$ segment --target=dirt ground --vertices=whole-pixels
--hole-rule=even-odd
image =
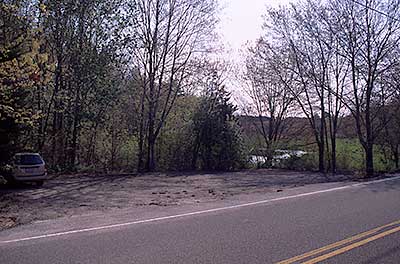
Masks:
[[[328,176],[317,173],[274,170],[253,170],[246,171],[223,173],[186,173],[130,175],[62,175],[53,177],[40,188],[27,184],[20,185],[12,188],[4,185],[0,185],[0,230],[35,221],[52,219],[60,217],[77,215],[131,207],[160,206],[173,206],[185,204],[209,202],[227,199],[238,194],[275,192],[279,192],[285,189],[311,184],[329,182],[354,180],[353,176],[347,175]]]

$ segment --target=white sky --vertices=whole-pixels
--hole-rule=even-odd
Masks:
[[[234,65],[235,70],[227,74],[230,76],[227,81],[227,88],[232,92],[233,100],[239,105],[243,103],[239,102],[244,98],[244,94],[241,90],[243,87],[243,83],[237,77],[237,73],[242,67],[243,58],[241,55],[241,51],[247,42],[253,42],[262,34],[263,15],[266,14],[267,7],[275,7],[297,1],[295,0],[219,0],[220,6],[222,9],[220,15],[220,22],[218,26],[218,32],[220,36],[220,42],[223,44],[224,48],[223,58]]]
[[[239,55],[239,51],[247,41],[253,41],[259,37],[262,31],[261,29],[263,22],[262,15],[266,14],[267,7],[276,7],[282,4],[287,4],[294,1],[286,0],[219,0],[222,8],[220,19],[219,32],[221,36],[221,41],[224,45],[226,49],[230,49],[230,55],[235,57]],[[238,58],[234,58],[236,61]]]

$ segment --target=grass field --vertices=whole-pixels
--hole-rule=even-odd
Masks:
[[[365,166],[364,155],[364,151],[361,145],[357,139],[339,139],[337,143],[337,153],[338,165],[344,169],[357,170],[363,170]],[[389,171],[394,169],[394,164],[387,160],[379,146],[374,146],[374,166],[376,171]]]
[[[365,167],[364,151],[358,139],[337,139],[337,165],[338,171],[347,172],[362,172]],[[309,153],[309,154],[297,159],[287,162],[287,167],[291,169],[303,169],[307,170],[312,169],[317,169],[318,163],[318,152],[317,145],[299,141],[292,141],[286,145],[286,149],[303,150]],[[374,167],[377,172],[386,172],[394,170],[394,164],[386,159],[383,152],[378,145],[374,149]],[[330,157],[326,156],[326,160],[328,161]]]

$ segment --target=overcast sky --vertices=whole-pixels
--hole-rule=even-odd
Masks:
[[[220,23],[218,27],[218,31],[221,37],[220,41],[221,41],[225,48],[224,59],[232,62],[235,68],[240,71],[242,67],[242,59],[240,51],[248,41],[252,42],[261,36],[263,20],[262,16],[266,13],[267,7],[275,7],[297,1],[295,0],[219,0],[222,10],[220,16]],[[226,80],[227,87],[232,93],[233,101],[240,106],[246,98],[242,92],[243,84],[237,77],[237,71],[233,71],[228,73],[231,77]]]
[[[221,40],[227,49],[232,49],[233,56],[238,56],[238,50],[248,41],[253,41],[260,36],[263,20],[262,15],[266,13],[267,6],[277,6],[281,4],[286,4],[293,1],[285,0],[219,0],[222,8],[220,19],[219,31],[221,35]]]

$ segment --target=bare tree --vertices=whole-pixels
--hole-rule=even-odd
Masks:
[[[340,126],[341,121],[345,114],[344,104],[341,99],[345,90],[347,83],[347,79],[349,72],[349,66],[347,62],[335,52],[334,56],[328,65],[329,69],[328,80],[326,90],[327,88],[327,101],[328,115],[327,120],[328,124],[326,129],[327,133],[327,140],[329,135],[330,144],[331,150],[327,149],[330,154],[330,171],[335,174],[337,170],[337,136]],[[337,44],[334,44],[334,48],[337,48]]]
[[[382,74],[380,79],[381,85],[385,85],[385,90],[392,95],[385,104],[384,106],[380,107],[376,124],[383,128],[376,137],[376,143],[380,146],[383,153],[387,160],[393,162],[396,170],[400,170],[400,136],[399,138],[400,130],[400,76],[398,67],[394,67]]]
[[[139,26],[132,29],[132,34],[136,39],[132,52],[134,67],[138,69],[141,86],[139,138],[139,151],[138,156],[139,170],[154,171],[156,164],[155,149],[156,141],[165,122],[186,79],[190,74],[190,62],[197,52],[201,52],[206,42],[212,35],[215,17],[216,1],[212,0],[137,0],[133,2],[137,12],[135,24]],[[146,160],[144,165],[144,156]]]
[[[273,50],[268,42],[260,38],[255,46],[248,49],[246,64],[245,80],[248,85],[245,92],[250,97],[250,103],[247,108],[247,113],[258,115],[258,124],[255,125],[258,131],[262,136],[264,140],[266,148],[266,156],[269,161],[273,158],[273,153],[277,144],[281,139],[282,133],[285,128],[285,119],[292,106],[295,101],[294,97],[287,85],[292,77],[290,73],[281,71],[278,76],[275,70],[281,58],[277,58],[277,54]]]
[[[337,167],[336,151],[337,133],[338,133],[342,117],[344,117],[345,113],[344,105],[341,99],[348,83],[349,69],[349,64],[347,60],[340,55],[340,46],[331,25],[335,23],[334,19],[328,6],[316,4],[313,0],[308,0],[308,12],[312,12],[323,30],[321,35],[320,33],[318,37],[329,54],[329,58],[326,65],[326,80],[324,85],[326,92],[326,107],[327,117],[325,122],[327,122],[325,131],[327,143],[326,145],[327,153],[330,153],[330,157],[328,161],[329,169],[332,173],[336,173]]]
[[[319,171],[326,172],[325,159],[325,150],[327,138],[326,122],[327,112],[326,106],[327,102],[327,97],[326,88],[329,84],[328,79],[329,70],[328,66],[333,54],[329,46],[332,38],[328,33],[323,24],[320,23],[320,19],[315,11],[323,7],[321,6],[316,7],[310,2],[304,4],[292,5],[291,8],[281,8],[277,10],[271,10],[269,13],[269,21],[267,21],[267,25],[279,41],[283,49],[278,52],[287,52],[289,58],[282,64],[283,70],[291,73],[296,81],[290,83],[285,82],[288,89],[290,89],[304,115],[307,119],[312,130],[318,149]]]
[[[376,122],[380,108],[384,107],[385,103],[392,95],[380,81],[381,75],[399,63],[394,54],[400,40],[400,23],[398,19],[400,12],[400,2],[396,0],[385,1],[367,0],[361,2],[350,0],[331,0],[330,8],[335,16],[336,23],[332,26],[341,48],[340,55],[347,59],[350,65],[350,85],[342,97],[343,102],[354,117],[357,134],[365,153],[365,161],[366,175],[371,177],[374,173],[373,150],[375,139],[383,127]]]

